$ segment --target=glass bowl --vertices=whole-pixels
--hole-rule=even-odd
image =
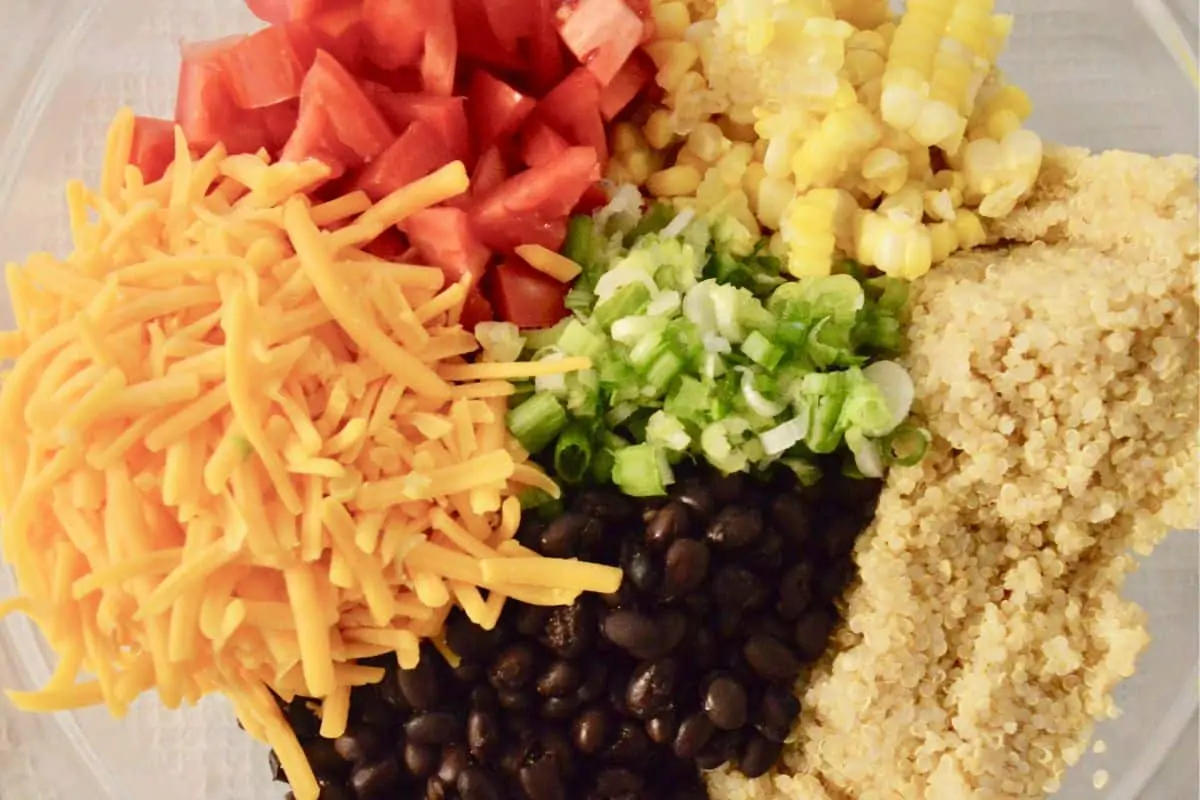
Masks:
[[[68,177],[96,178],[105,128],[119,104],[131,104],[141,113],[169,115],[172,109],[180,38],[204,39],[252,29],[256,24],[238,0],[6,0],[0,36],[0,261],[21,259],[34,250],[65,249],[67,229],[63,187]],[[1017,13],[1016,32],[1002,64],[1012,79],[1031,93],[1038,108],[1031,125],[1048,139],[1097,149],[1122,148],[1157,154],[1197,151],[1197,93],[1186,72],[1196,45],[1180,33],[1182,24],[1195,33],[1195,6],[1180,1],[1174,14],[1157,0],[999,0],[999,8]],[[211,697],[194,710],[167,713],[151,698],[142,698],[124,722],[112,721],[100,709],[44,716],[22,715],[0,699],[0,799],[17,800],[87,797],[96,800],[247,800],[282,797],[283,789],[269,779],[265,749],[240,733],[225,702]],[[1103,754],[1090,753],[1071,771],[1058,798],[1098,800],[1133,800],[1147,787],[1194,716],[1197,702],[1200,537],[1178,532],[1165,541],[1130,582],[1129,593],[1148,610],[1153,641],[1134,676],[1117,691],[1123,717],[1098,726],[1095,736],[1108,744]],[[48,679],[53,661],[29,621],[16,617],[0,627],[0,687],[33,688]],[[1093,789],[1092,774],[1102,768],[1112,776],[1104,790]],[[14,592],[11,574],[1,569],[0,598]],[[13,325],[7,302],[3,302],[3,327]]]

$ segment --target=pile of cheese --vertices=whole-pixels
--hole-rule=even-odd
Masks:
[[[178,131],[175,160],[163,179],[147,185],[129,161],[135,118],[124,110],[111,127],[99,190],[72,181],[67,190],[74,250],[64,261],[42,252],[5,269],[18,329],[0,337],[0,355],[15,360],[0,393],[0,494],[4,555],[15,571],[21,594],[0,608],[30,614],[60,658],[48,687],[9,696],[22,709],[48,711],[102,703],[120,717],[134,698],[153,687],[169,708],[216,691],[230,698],[246,730],[275,747],[299,798],[317,798],[318,786],[271,693],[323,699],[323,733],[337,737],[345,727],[352,686],[378,681],[384,673],[355,660],[395,652],[402,667],[415,666],[420,638],[437,636],[453,604],[485,628],[495,624],[506,598],[547,605],[570,603],[582,591],[615,591],[621,574],[611,567],[540,558],[514,541],[524,488],[558,491],[508,437],[504,422],[511,379],[589,367],[586,358],[527,364],[465,362],[478,344],[457,322],[469,286],[445,283],[440,269],[380,261],[362,247],[408,216],[467,190],[464,167],[456,162],[374,204],[360,192],[314,206],[304,194],[329,178],[323,163],[270,164],[265,155],[227,155],[221,146],[194,160]]]

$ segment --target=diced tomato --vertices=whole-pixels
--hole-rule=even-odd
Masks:
[[[281,25],[290,21],[307,19],[322,11],[348,4],[346,0],[246,0],[246,5],[253,14],[260,19],[274,25]]]
[[[420,67],[425,92],[446,96],[453,95],[458,54],[458,44],[452,0],[421,0],[426,22],[424,46]]]
[[[378,258],[389,261],[403,261],[405,255],[410,249],[408,243],[398,230],[394,228],[390,228],[381,235],[363,247],[364,251]]]
[[[423,10],[428,0],[363,0],[363,17],[366,28],[369,60],[387,70],[419,64],[424,47],[426,29]]]
[[[611,82],[601,90],[599,102],[600,111],[605,120],[611,121],[632,102],[653,78],[656,72],[653,62],[642,51],[635,51]]]
[[[538,120],[533,120],[523,128],[521,139],[521,158],[526,165],[532,167],[539,166],[553,160],[569,148],[570,144],[561,135],[545,122]]]
[[[580,67],[570,74],[541,100],[535,113],[537,117],[548,122],[572,144],[594,147],[602,168],[607,163],[608,153],[606,133],[599,109],[600,99],[600,85],[592,74],[585,67]]]
[[[395,131],[403,131],[415,121],[421,120],[429,124],[456,159],[461,160],[470,168],[472,151],[464,97],[445,97],[411,93],[394,92],[381,85],[366,80],[362,84],[365,93],[379,109]]]
[[[264,144],[272,155],[277,155],[287,142],[296,128],[299,120],[299,100],[291,100],[275,105],[260,109],[256,112],[260,120],[264,138]]]
[[[304,69],[286,29],[282,27],[268,27],[242,39],[223,51],[221,55],[234,101],[239,107],[251,109],[267,107],[298,97],[304,77]]]
[[[458,208],[446,207],[436,207],[419,212],[403,222],[401,228],[427,264],[441,268],[445,274],[448,282],[457,282],[465,275],[471,275],[473,286],[478,286],[486,270],[491,253],[478,239],[472,230],[467,212]]]
[[[535,108],[537,102],[483,70],[476,70],[472,77],[468,91],[469,103],[469,118],[475,137],[475,143],[480,151],[489,147],[497,140],[515,132]]]
[[[529,45],[529,69],[531,85],[537,92],[542,93],[559,83],[567,72],[566,62],[556,24],[556,10],[560,0],[529,0],[539,7]]]
[[[640,43],[644,28],[642,18],[623,0],[579,0],[572,6],[564,6],[559,13],[560,24],[559,33],[567,47],[592,73],[602,85],[608,85]]]
[[[149,117],[137,116],[135,121],[130,162],[141,170],[145,182],[149,183],[159,179],[174,159],[174,121]]]
[[[206,152],[219,142],[223,142],[230,153],[253,152],[264,144],[261,127],[253,118],[253,113],[240,110],[234,102],[223,60],[223,53],[246,37],[238,36],[210,42],[183,44],[179,83],[177,91],[175,120],[181,126],[190,145],[199,151]]]
[[[603,207],[608,204],[609,198],[603,188],[598,184],[594,184],[586,190],[573,210],[573,213],[580,214],[590,214]]]
[[[332,172],[330,180],[337,180],[345,174],[348,168],[362,164],[361,159],[337,139],[326,109],[319,106],[311,106],[306,109],[302,106],[295,128],[283,147],[279,157],[281,161],[299,162],[309,158],[316,158],[331,166]]]
[[[519,40],[529,36],[533,31],[538,21],[539,8],[536,3],[526,0],[483,0],[487,20],[497,39],[509,46],[515,48]]]
[[[497,146],[493,146],[481,154],[470,177],[470,186],[471,194],[475,197],[483,197],[495,190],[510,176],[503,153]]]
[[[318,51],[314,64],[305,79],[300,98],[300,126],[304,126],[307,116],[319,110],[323,114],[313,122],[324,122],[329,128],[322,132],[318,126],[313,128],[313,133],[319,133],[325,149],[336,152],[336,148],[330,148],[330,138],[353,153],[360,163],[368,161],[381,153],[395,141],[395,135],[384,117],[367,96],[354,78],[334,57],[323,51]]]
[[[494,321],[494,312],[491,304],[479,290],[473,289],[468,294],[464,304],[460,319],[460,323],[465,330],[472,331],[481,321]]]
[[[541,328],[553,326],[567,315],[564,300],[569,287],[565,284],[535,270],[516,257],[510,257],[492,271],[492,298],[501,319],[511,322],[522,328]]]
[[[355,181],[353,188],[365,191],[373,200],[377,201],[397,190],[431,173],[440,167],[454,160],[454,156],[428,123],[418,120],[408,127],[404,134],[365,167]]]
[[[600,171],[595,152],[589,147],[571,147],[554,159],[539,166],[530,168],[509,179],[480,200],[473,212],[472,219],[477,234],[484,243],[500,250],[510,250],[521,244],[555,242],[552,249],[557,249],[565,232],[565,220],[589,186],[599,179]]]
[[[494,68],[516,71],[522,69],[524,65],[515,44],[503,42],[499,39],[492,29],[485,4],[486,0],[453,0],[453,12],[457,34],[460,59],[465,59]]]
[[[317,50],[323,50],[332,55],[347,68],[353,71],[360,69],[366,61],[364,56],[366,32],[359,2],[341,5],[333,4],[312,16],[294,21],[288,25],[288,32],[301,63],[307,68],[311,67]]]
[[[420,94],[422,90],[422,82],[419,69],[414,66],[391,70],[385,70],[373,64],[368,63],[361,66],[355,73],[362,81],[376,84],[393,92]]]

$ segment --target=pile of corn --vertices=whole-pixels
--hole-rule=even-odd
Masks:
[[[645,48],[656,64],[665,100],[640,126],[628,123],[615,129],[610,179],[644,186],[651,194],[703,212],[733,216],[755,233],[770,235],[772,248],[797,276],[827,274],[835,260],[845,255],[894,276],[915,279],[953,253],[985,242],[984,218],[1004,217],[1031,188],[1041,166],[1042,144],[1037,135],[1020,127],[1032,108],[1024,91],[1004,83],[994,64],[1011,31],[1012,17],[994,14],[994,0],[909,0],[905,14],[894,18],[886,0],[655,0],[656,39]]]

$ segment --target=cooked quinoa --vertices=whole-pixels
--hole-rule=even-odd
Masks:
[[[1146,554],[1169,529],[1194,527],[1196,517],[1198,360],[1196,159],[1107,154],[1091,157],[1075,150],[1053,153],[1031,201],[994,230],[1011,248],[958,255],[916,285],[908,362],[916,383],[918,404],[936,440],[920,465],[892,471],[873,526],[856,549],[862,581],[846,596],[846,621],[829,656],[801,689],[805,710],[782,773],[750,782],[727,770],[709,775],[717,800],[922,798],[952,800],[1040,797],[1056,788],[1066,768],[1085,752],[1093,723],[1116,713],[1110,693],[1129,674],[1148,640],[1141,609],[1121,597],[1122,584],[1136,565],[1129,551]]]

